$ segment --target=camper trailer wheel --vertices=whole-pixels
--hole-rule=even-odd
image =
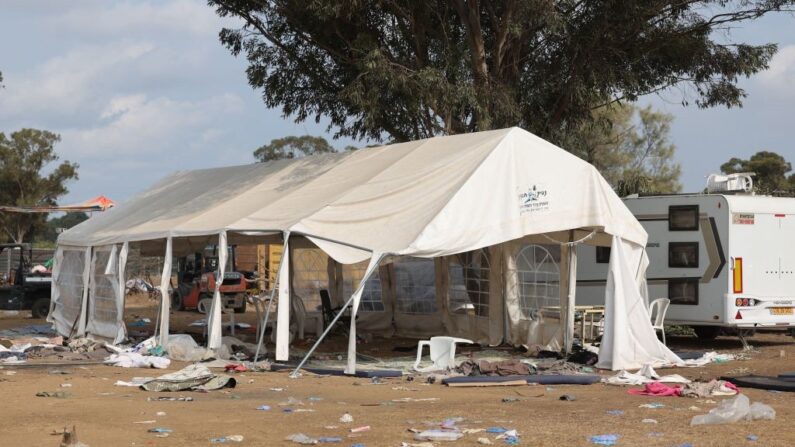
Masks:
[[[202,298],[198,301],[197,308],[198,312],[204,314],[208,314],[212,305],[212,298],[208,297],[204,297],[206,298]]]
[[[716,338],[719,334],[721,328],[717,326],[694,326],[693,328],[695,333],[699,339],[708,340],[712,340]]]
[[[32,318],[45,318],[48,316],[50,305],[50,298],[39,298],[34,301],[31,310]]]

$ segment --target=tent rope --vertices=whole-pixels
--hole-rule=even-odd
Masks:
[[[570,242],[562,242],[550,237],[546,234],[542,234],[543,237],[549,240],[562,246],[567,246],[571,247],[577,245],[586,241],[592,238],[596,235],[596,230],[592,230],[589,234],[582,238],[578,240]]]

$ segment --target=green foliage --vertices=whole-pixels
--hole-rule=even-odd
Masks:
[[[76,212],[72,213],[67,213],[62,216],[47,220],[44,226],[37,233],[35,238],[38,246],[48,243],[54,244],[57,240],[59,229],[68,229],[88,219],[88,215],[84,212]]]
[[[288,136],[283,138],[270,140],[271,142],[256,149],[253,154],[257,161],[262,162],[273,160],[299,158],[305,156],[317,154],[334,152],[334,148],[322,137],[316,137],[308,136]]]
[[[66,182],[78,178],[77,169],[79,165],[66,161],[52,167],[59,158],[54,149],[54,145],[60,140],[60,136],[44,130],[22,129],[7,136],[0,131],[0,204],[15,206],[55,205],[57,198],[67,193]],[[23,242],[25,236],[45,225],[46,214],[0,213],[0,225],[3,235],[18,243]],[[43,174],[45,167],[50,173]]]
[[[279,107],[285,115],[299,120],[328,118],[337,135],[380,140],[385,137],[397,142],[448,134],[508,127],[517,125],[556,143],[591,119],[591,110],[619,100],[632,102],[641,96],[675,86],[687,91],[682,100],[703,107],[740,105],[745,92],[737,86],[738,80],[765,69],[776,50],[775,44],[756,45],[727,41],[725,30],[773,11],[789,9],[795,0],[704,0],[700,1],[632,0],[483,1],[479,0],[372,0],[208,0],[220,16],[240,18],[243,26],[221,30],[220,41],[235,55],[244,54],[248,61],[247,75],[250,85],[261,91],[266,107]]]
[[[795,196],[795,173],[787,175],[792,169],[791,163],[786,161],[784,157],[774,152],[764,151],[760,151],[753,155],[747,160],[736,158],[732,158],[727,162],[721,165],[720,170],[726,174],[745,172],[752,172],[756,174],[754,177],[754,189],[763,194],[774,195]]]
[[[675,147],[669,140],[670,127],[673,117],[668,114],[657,112],[650,107],[640,108],[630,105],[613,104],[593,111],[591,120],[576,130],[569,133],[563,142],[564,146],[596,167],[621,196],[638,193],[670,193],[680,191],[681,166],[674,161]]]

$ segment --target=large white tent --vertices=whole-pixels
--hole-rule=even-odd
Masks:
[[[606,328],[600,355],[599,367],[619,369],[675,362],[679,359],[657,340],[650,323],[645,296],[645,231],[593,166],[546,141],[518,128],[442,137],[340,153],[241,166],[181,172],[168,177],[136,197],[61,234],[56,255],[52,306],[49,319],[62,335],[90,335],[119,341],[124,338],[123,307],[125,260],[131,244],[165,257],[161,290],[167,296],[173,256],[216,243],[223,257],[228,243],[282,243],[285,249],[278,277],[277,360],[287,360],[289,350],[290,299],[296,299],[293,258],[297,249],[314,249],[328,255],[328,285],[340,303],[350,296],[353,313],[348,371],[355,370],[355,327],[373,332],[420,336],[450,332],[487,344],[510,343],[567,349],[572,341],[576,278],[576,245],[581,243],[612,247],[606,301]],[[210,318],[208,347],[220,346],[220,296],[216,294]],[[380,305],[361,307],[362,296],[375,279],[378,283]],[[164,344],[168,337],[169,299],[163,299],[161,307],[160,341]],[[558,318],[543,317],[558,308]],[[463,313],[453,305],[464,301]],[[223,278],[224,259],[218,277]]]

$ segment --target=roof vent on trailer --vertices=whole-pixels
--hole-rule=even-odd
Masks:
[[[726,175],[722,174],[712,174],[708,177],[707,184],[707,193],[753,193],[753,182],[752,177],[755,173],[735,173]]]

